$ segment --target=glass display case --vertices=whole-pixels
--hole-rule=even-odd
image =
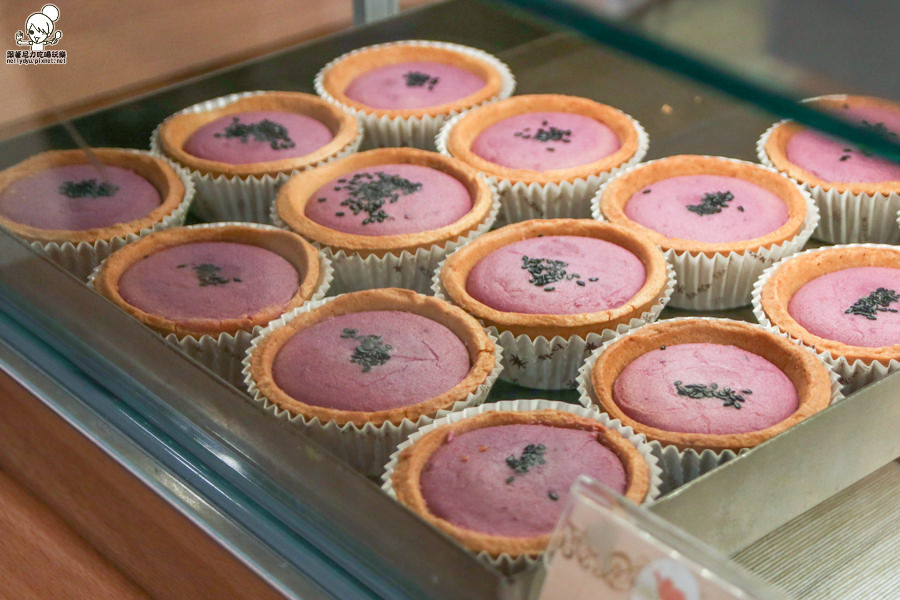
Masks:
[[[533,592],[533,569],[510,577],[490,567],[380,491],[377,481],[353,470],[286,420],[274,418],[249,401],[245,390],[222,380],[6,230],[0,231],[0,382],[6,398],[0,405],[0,469],[32,491],[151,597],[438,598],[524,598]],[[558,93],[591,98],[625,110],[639,120],[650,136],[648,160],[679,154],[719,155],[756,162],[756,139],[781,117],[802,121],[894,160],[900,158],[897,138],[849,124],[798,101],[815,95],[850,92],[900,100],[894,69],[900,62],[900,47],[889,37],[900,23],[899,4],[888,2],[713,2],[581,0],[577,2],[452,0],[432,3],[155,89],[132,94],[113,105],[0,141],[0,167],[6,168],[44,150],[89,147],[147,148],[153,130],[170,114],[207,99],[252,90],[314,91],[315,74],[333,58],[362,46],[403,39],[440,40],[480,48],[504,60],[516,78],[516,94]],[[896,529],[900,412],[900,376],[894,374],[854,392],[844,401],[664,496],[645,508],[798,598],[893,597],[900,594],[900,582],[891,568],[900,539]],[[500,380],[488,401],[534,397],[577,403],[576,390],[534,390]],[[701,314],[755,322],[752,310],[746,307]],[[18,65],[8,51],[6,69],[42,69],[40,78],[54,77],[49,65]],[[702,313],[666,308],[663,319]],[[54,69],[79,68],[74,55]],[[188,34],[188,24],[176,23],[175,37]],[[384,6],[362,2],[376,15]]]

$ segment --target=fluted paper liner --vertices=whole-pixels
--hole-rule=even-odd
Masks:
[[[201,172],[186,165],[181,165],[189,174],[196,187],[196,198],[193,209],[194,214],[207,221],[254,222],[268,225],[270,205],[274,200],[280,188],[292,175],[322,165],[356,152],[362,140],[364,128],[357,118],[358,130],[357,137],[335,153],[320,161],[286,173],[244,176],[219,175]],[[252,91],[231,94],[195,104],[179,111],[172,116],[187,113],[200,113],[222,108],[242,98],[269,93],[269,91]],[[151,153],[172,160],[163,152],[159,138],[161,123],[152,133],[150,141]]]
[[[741,449],[738,453],[728,449],[716,452],[707,448],[699,452],[694,449],[681,450],[673,445],[665,445],[656,440],[648,439],[649,445],[662,466],[662,478],[661,493],[665,494],[746,452],[751,449]],[[608,341],[590,355],[579,370],[577,382],[579,401],[582,405],[604,411],[596,396],[591,375],[598,357],[613,344],[629,334],[636,333],[636,330],[631,330]],[[823,361],[828,370],[831,381],[831,395],[830,404],[835,404],[844,398],[839,377],[827,362]],[[706,321],[719,322],[729,320],[704,317],[683,317],[669,320],[665,322],[702,319]],[[809,351],[808,347],[798,344]],[[764,329],[772,329],[759,326]]]
[[[750,303],[753,284],[765,268],[784,257],[797,253],[809,239],[819,222],[819,212],[808,191],[799,185],[806,202],[806,215],[799,231],[792,237],[778,244],[743,252],[715,253],[712,257],[700,252],[695,255],[685,251],[663,250],[668,262],[674,267],[677,281],[670,303],[674,307],[692,310],[721,310],[745,306]],[[601,201],[605,184],[591,200],[591,211],[593,219],[606,221],[601,209]],[[616,173],[607,183],[634,170],[658,161],[647,161]],[[722,157],[709,157],[741,164],[745,164],[760,168],[758,164]],[[777,173],[775,169],[769,167],[770,171]]]
[[[262,339],[273,331],[288,324],[297,315],[311,311],[322,306],[336,297],[332,296],[306,304],[272,321],[254,336],[244,356],[242,372],[245,384],[253,400],[276,418],[283,419],[302,427],[305,433],[326,447],[355,468],[370,476],[380,475],[389,457],[399,443],[416,430],[451,412],[480,404],[484,401],[502,369],[502,347],[495,341],[495,366],[482,383],[463,400],[458,401],[449,409],[442,409],[433,415],[423,415],[414,421],[405,418],[398,424],[387,422],[381,425],[368,423],[361,427],[349,422],[341,426],[333,421],[323,422],[316,418],[311,419],[282,408],[268,400],[258,389],[252,376],[250,362],[251,355]]]
[[[173,333],[166,335],[164,339],[178,346],[185,353],[219,375],[234,386],[241,388],[243,384],[242,364],[243,358],[252,338],[263,328],[259,326],[255,326],[252,331],[239,330],[233,334],[224,332],[216,336],[204,335],[197,337],[190,335],[180,337]],[[323,299],[330,288],[332,278],[332,269],[329,259],[320,250],[318,254],[319,266],[319,281],[315,290],[306,303]],[[241,222],[221,222],[215,223],[195,225],[189,228],[203,229],[238,225],[244,227],[250,227],[262,230],[278,230],[274,226]],[[102,268],[102,262],[93,271],[88,278],[88,286],[93,287],[94,280]]]
[[[507,65],[494,56],[479,49],[452,43],[422,40],[408,40],[373,45],[351,51],[336,58],[324,66],[317,74],[314,81],[316,93],[325,100],[356,116],[365,129],[365,148],[390,147],[412,147],[435,151],[435,137],[448,119],[472,108],[509,97],[513,93],[516,84],[515,79]],[[323,85],[325,73],[336,64],[349,56],[368,50],[395,45],[417,45],[442,48],[469,55],[489,64],[501,75],[501,85],[499,94],[464,109],[437,115],[427,115],[412,117],[392,117],[382,116],[344,104],[330,94]]]
[[[662,296],[648,311],[624,324],[620,324],[616,329],[603,329],[583,337],[576,335],[566,338],[557,335],[551,339],[541,336],[533,338],[525,334],[516,336],[509,331],[501,331],[495,326],[485,326],[504,348],[502,379],[521,386],[539,389],[575,389],[578,370],[587,355],[607,341],[620,334],[656,320],[669,301],[676,284],[674,269],[667,263],[667,283]],[[451,302],[442,285],[440,275],[445,261],[441,261],[435,270],[432,280],[432,291],[436,297]]]
[[[389,252],[380,257],[373,254],[366,257],[341,249],[337,251],[314,240],[309,240],[328,257],[334,269],[334,279],[332,287],[332,295],[375,288],[394,287],[410,289],[426,295],[431,293],[431,279],[435,268],[454,250],[474,240],[490,230],[496,221],[500,206],[496,188],[490,184],[492,204],[484,221],[464,235],[448,241],[412,251],[404,250],[399,253]],[[276,226],[292,231],[277,213],[277,204],[273,202],[271,206],[271,220]]]
[[[498,222],[503,225],[532,219],[551,218],[590,218],[591,214],[590,200],[608,179],[640,162],[646,154],[649,146],[649,137],[638,121],[628,115],[638,134],[638,147],[634,155],[625,162],[611,170],[593,174],[588,177],[541,184],[536,182],[515,182],[487,173],[482,173],[499,192],[502,209]],[[448,121],[441,129],[435,141],[438,151],[446,156],[453,156],[446,147],[451,129],[465,116],[465,112]]]
[[[900,370],[900,360],[892,359],[887,364],[877,361],[873,361],[868,364],[861,360],[849,361],[843,356],[835,355],[826,350],[820,352],[810,347],[816,354],[838,374],[847,394],[880,380],[895,372]],[[769,330],[789,338],[799,344],[808,346],[770,321],[761,304],[761,292],[764,285],[780,265],[793,257],[787,257],[766,269],[754,285],[752,299],[753,313],[759,323]],[[852,244],[841,247],[862,247],[891,249],[895,250],[897,246],[873,244]],[[830,250],[836,247],[823,247],[802,252],[795,255],[799,256],[811,253]]]
[[[835,244],[862,243],[866,242],[900,244],[900,230],[897,226],[897,216],[900,209],[900,193],[882,194],[858,194],[847,191],[841,192],[833,187],[827,190],[820,186],[802,182],[784,172],[778,171],[784,176],[792,180],[811,195],[820,212],[820,221],[813,235],[816,239]],[[756,147],[759,161],[766,166],[777,169],[766,152],[765,147],[772,132],[778,127],[791,121],[783,120],[769,127],[759,139]]]
[[[179,167],[167,158],[163,157],[166,163],[175,171],[185,188],[184,198],[171,212],[158,222],[135,233],[91,242],[48,242],[30,241],[29,245],[36,251],[45,255],[51,260],[83,281],[86,281],[94,269],[113,252],[151,233],[182,225],[195,195],[195,188],[187,171]],[[126,151],[141,154],[152,154],[146,151],[129,149],[121,149]]]
[[[629,441],[639,452],[650,469],[649,487],[644,504],[652,503],[660,494],[661,479],[662,471],[652,450],[641,435],[635,433],[631,428],[595,409],[560,402],[538,399],[510,400],[484,404],[449,414],[420,429],[398,446],[385,466],[382,476],[382,490],[396,500],[396,494],[393,488],[393,474],[401,453],[428,432],[450,423],[454,423],[490,411],[510,411],[521,412],[543,410],[556,410],[599,421],[606,428],[617,432]],[[477,552],[478,558],[508,574],[524,570],[539,560],[540,555],[525,555],[513,556],[504,553],[497,556],[484,552]]]

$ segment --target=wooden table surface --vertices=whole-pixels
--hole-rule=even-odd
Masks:
[[[352,0],[162,0],[147,2],[136,0],[79,0],[75,2],[58,2],[60,16],[54,27],[64,34],[58,43],[47,50],[67,50],[67,64],[60,65],[0,65],[0,140],[68,117],[93,110],[226,66],[350,26],[352,22]],[[15,43],[15,31],[25,29],[25,21],[32,12],[40,10],[44,1],[0,3],[0,50],[28,49]],[[400,4],[402,10],[431,0],[402,0]]]

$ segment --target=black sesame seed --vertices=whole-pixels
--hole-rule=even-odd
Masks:
[[[743,206],[738,206],[737,209],[740,212],[745,212],[745,210]]]
[[[666,345],[661,345],[660,348],[660,350],[664,350],[666,349]]]
[[[323,197],[321,197],[316,200],[320,203],[323,203],[327,201],[327,198]]]
[[[550,500],[554,501],[558,501],[559,497],[557,493],[553,491],[548,491],[548,496]]]
[[[641,192],[644,194],[648,194],[652,192],[652,190],[650,189],[646,189]]]
[[[584,281],[580,280],[577,280],[576,283],[578,286],[582,286],[582,287],[586,285]]]
[[[338,217],[343,217],[345,216],[345,212],[341,211],[339,211],[334,214]]]

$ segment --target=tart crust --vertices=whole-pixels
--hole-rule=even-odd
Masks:
[[[783,263],[772,273],[760,291],[760,305],[773,325],[819,352],[827,352],[835,359],[843,357],[850,363],[859,360],[867,364],[877,361],[884,364],[900,359],[900,343],[889,346],[877,347],[854,346],[814,335],[798,323],[788,312],[789,301],[802,286],[816,278],[829,273],[855,267],[886,267],[900,269],[900,248],[856,246],[840,246],[802,254],[791,258]]]
[[[795,134],[808,128],[804,125],[793,121],[787,121],[780,124],[773,129],[765,144],[765,151],[774,166],[799,182],[829,190],[833,188],[839,192],[870,195],[880,194],[887,195],[900,192],[900,181],[868,182],[841,182],[827,181],[800,167],[790,161],[787,156],[787,144]],[[825,111],[839,111],[845,104],[854,107],[875,107],[900,113],[900,104],[876,97],[845,95],[836,95],[813,99],[808,102],[816,108]]]
[[[380,426],[388,422],[398,424],[404,419],[415,421],[422,416],[432,416],[442,409],[450,409],[456,402],[464,400],[485,381],[494,368],[496,361],[494,343],[475,319],[444,301],[400,288],[382,288],[344,294],[313,310],[298,315],[287,324],[273,331],[259,342],[250,356],[250,372],[261,395],[282,409],[309,419],[317,418],[323,423],[333,421],[340,425],[351,423],[359,427],[369,424]],[[471,366],[467,375],[458,383],[443,393],[411,405],[376,411],[359,411],[341,410],[307,404],[292,397],[276,384],[272,370],[274,359],[286,342],[299,331],[335,316],[358,312],[380,310],[397,310],[419,315],[448,327],[464,344],[469,354]]]
[[[451,241],[469,233],[486,220],[492,205],[492,195],[488,184],[477,173],[458,160],[432,152],[410,148],[383,148],[355,154],[293,177],[281,188],[276,200],[276,209],[280,218],[293,230],[311,240],[333,249],[357,254],[364,257],[371,255],[381,256],[390,252],[398,253],[404,250],[413,252],[417,249]],[[349,172],[382,164],[410,164],[428,167],[450,175],[465,186],[473,202],[471,210],[457,221],[443,227],[421,232],[391,235],[371,236],[346,233],[326,227],[307,217],[305,213],[306,207],[319,188]]]
[[[81,150],[48,151],[35,155],[0,173],[0,190],[5,189],[15,181],[51,168],[73,165],[99,163],[131,170],[151,183],[158,190],[162,203],[144,216],[134,220],[104,227],[80,230],[45,229],[22,224],[0,215],[0,224],[14,233],[29,240],[45,243],[54,242],[88,243],[136,234],[157,224],[174,211],[185,198],[185,186],[173,168],[164,160],[146,153],[141,153],[115,148],[91,148],[88,152]]]
[[[393,487],[399,501],[417,513],[434,526],[448,534],[470,550],[477,552],[486,552],[492,555],[507,554],[511,556],[539,554],[546,549],[552,534],[529,537],[517,537],[489,534],[461,527],[431,513],[421,490],[421,474],[432,454],[445,443],[450,434],[457,435],[480,428],[516,424],[544,425],[597,432],[598,441],[616,453],[625,468],[628,483],[624,495],[635,503],[643,502],[650,487],[649,468],[637,449],[616,431],[606,428],[598,421],[557,410],[537,410],[533,411],[487,411],[470,418],[437,428],[424,435],[400,454],[392,479]]]
[[[189,336],[218,335],[223,333],[234,334],[239,330],[250,331],[256,326],[262,326],[285,312],[300,306],[312,296],[320,282],[320,268],[317,250],[299,236],[291,232],[240,225],[225,225],[213,227],[184,227],[172,229],[150,235],[113,253],[102,265],[92,284],[97,290],[121,308],[151,328],[165,335],[173,333],[180,337]],[[176,321],[160,315],[147,312],[129,303],[121,296],[118,285],[120,277],[132,264],[151,254],[173,247],[196,242],[231,242],[257,246],[274,252],[289,261],[301,276],[298,290],[286,306],[271,306],[245,318],[215,319],[181,319]]]
[[[490,64],[470,54],[446,47],[430,46],[412,41],[370,47],[349,55],[333,65],[323,74],[322,85],[326,92],[342,104],[372,115],[391,118],[408,118],[422,116],[433,116],[461,111],[486,101],[500,93],[502,84],[501,74]],[[356,77],[375,69],[398,63],[421,61],[444,63],[465,69],[481,76],[486,81],[482,88],[469,95],[449,103],[414,109],[384,109],[374,108],[348,97],[344,91]]]
[[[580,336],[625,324],[647,312],[664,295],[668,279],[665,257],[655,244],[624,227],[587,219],[547,219],[526,221],[506,226],[482,236],[449,256],[441,272],[441,282],[448,296],[452,301],[490,326],[509,331],[518,336],[524,334],[534,338],[541,336],[546,338]],[[600,239],[616,244],[632,252],[643,264],[646,270],[646,280],[635,296],[621,306],[604,311],[570,314],[536,314],[500,311],[484,304],[471,296],[466,287],[469,273],[480,260],[499,248],[524,239],[555,235],[579,236]]]
[[[693,155],[677,155],[650,162],[632,169],[615,178],[603,189],[601,199],[601,210],[604,216],[612,222],[632,228],[664,249],[710,256],[720,253],[755,251],[785,242],[798,234],[803,227],[807,212],[806,197],[796,184],[769,169],[753,164],[720,157]],[[685,175],[716,175],[732,177],[747,181],[774,193],[785,203],[788,213],[788,220],[777,229],[761,237],[730,242],[705,242],[669,237],[632,220],[625,214],[625,208],[629,200],[643,187],[662,180]]]
[[[269,92],[240,98],[220,108],[199,112],[181,112],[169,117],[160,125],[159,140],[162,151],[179,163],[206,174],[244,177],[251,176],[274,175],[308,167],[333,155],[353,141],[359,135],[359,127],[355,118],[317,96],[298,92]],[[331,141],[313,152],[302,156],[255,163],[234,164],[201,158],[184,151],[184,144],[197,129],[224,116],[250,111],[277,111],[302,114],[315,119],[325,125],[334,136]]]
[[[827,367],[806,349],[785,338],[748,323],[719,319],[698,319],[657,322],[643,327],[613,343],[598,357],[591,374],[595,400],[603,410],[651,440],[685,449],[721,451],[751,448],[782,432],[827,407],[831,398],[831,379]],[[707,343],[732,345],[765,358],[780,368],[791,381],[797,390],[799,403],[796,411],[783,421],[762,430],[730,434],[713,434],[672,432],[646,425],[628,416],[613,400],[613,386],[623,369],[635,359],[663,345],[671,346],[685,343]]]
[[[622,165],[634,156],[639,146],[639,135],[633,119],[619,109],[581,97],[551,94],[515,96],[477,108],[465,114],[450,130],[447,140],[447,151],[477,170],[511,182],[536,183],[542,184],[576,180],[609,171]],[[571,168],[542,171],[508,168],[487,160],[475,154],[471,149],[473,142],[482,131],[499,121],[521,114],[547,111],[572,113],[593,118],[609,127],[619,139],[621,146],[617,151],[597,161]]]

